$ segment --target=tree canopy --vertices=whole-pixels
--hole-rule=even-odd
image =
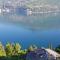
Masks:
[[[56,47],[55,50],[56,52],[60,53],[60,45]]]

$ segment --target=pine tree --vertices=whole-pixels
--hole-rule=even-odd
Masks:
[[[6,53],[4,47],[0,41],[0,56],[6,56]]]
[[[14,55],[14,46],[12,44],[8,43],[6,45],[6,53],[9,57],[10,56]]]

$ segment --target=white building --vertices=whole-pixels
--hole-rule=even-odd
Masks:
[[[32,15],[32,11],[29,9],[27,9],[27,15]]]
[[[0,8],[0,13],[1,15],[2,11]]]

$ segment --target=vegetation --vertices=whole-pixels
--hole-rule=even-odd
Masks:
[[[25,57],[23,56],[27,56],[26,55],[29,51],[33,51],[38,48],[36,47],[38,46],[32,45],[27,49],[22,50],[22,46],[18,43],[16,43],[12,44],[8,42],[6,45],[7,46],[3,46],[1,42],[0,43],[0,59],[3,60],[25,60]],[[4,58],[3,59],[3,57],[4,57]]]
[[[29,48],[27,49],[22,49],[22,46],[18,43],[16,43],[12,44],[8,42],[6,45],[7,46],[3,46],[1,42],[0,43],[0,59],[3,60],[25,60],[26,58],[27,53],[31,51],[33,51],[38,48],[36,47],[38,46],[34,45],[29,46]],[[59,46],[55,48],[55,51],[59,53],[60,53],[60,44]],[[48,47],[48,48],[52,49],[52,45],[50,43]]]
[[[6,56],[16,56],[24,54],[28,53],[27,52],[26,48],[25,50],[22,50],[21,45],[18,43],[13,44],[7,43],[4,50],[5,50],[6,54]]]
[[[56,47],[55,50],[57,52],[60,54],[60,45]]]
[[[28,49],[28,51],[33,51],[38,48],[37,47],[36,45],[31,45]]]
[[[0,41],[0,56],[6,56],[6,53],[4,47]]]

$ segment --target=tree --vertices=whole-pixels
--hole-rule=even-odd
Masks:
[[[6,45],[6,53],[9,57],[10,56],[14,55],[14,46],[12,44],[8,43]]]
[[[0,41],[0,56],[6,56],[6,53],[4,47]]]
[[[37,49],[37,46],[35,45],[31,45],[28,49],[28,51],[33,51]]]
[[[60,44],[59,46],[55,48],[55,51],[59,53],[60,53]]]
[[[27,53],[27,49],[23,50],[20,50],[19,54],[21,55],[25,55]]]
[[[21,45],[18,43],[17,43],[14,45],[15,55],[18,55],[20,53],[21,49]]]

